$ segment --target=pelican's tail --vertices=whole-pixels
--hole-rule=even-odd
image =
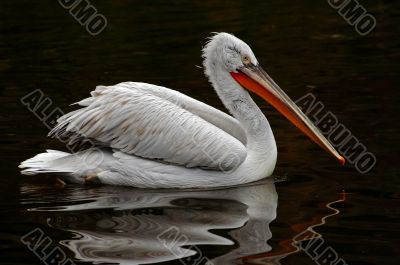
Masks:
[[[69,182],[80,183],[84,182],[84,177],[95,174],[102,170],[102,166],[115,160],[112,155],[112,152],[103,150],[98,148],[91,148],[93,149],[88,149],[75,153],[70,153],[48,149],[46,153],[41,153],[29,159],[22,162],[18,167],[22,169],[21,173],[25,175],[34,175],[44,173],[54,173],[62,177]]]
[[[48,152],[38,154],[35,156],[22,162],[18,167],[22,169],[21,173],[25,175],[35,175],[41,173],[62,173],[71,172],[71,168],[67,169],[59,160],[66,157],[70,155],[70,153],[63,152],[55,150],[45,150]]]

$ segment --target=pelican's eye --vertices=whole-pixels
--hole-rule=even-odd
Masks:
[[[251,61],[249,56],[247,55],[243,55],[242,57],[242,61],[244,65],[248,65],[251,64]]]

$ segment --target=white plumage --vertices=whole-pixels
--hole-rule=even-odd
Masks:
[[[49,135],[70,139],[70,143],[86,140],[93,141],[98,147],[72,154],[56,151],[49,151],[22,162],[20,166],[23,174],[56,173],[65,177],[69,181],[82,183],[94,177],[97,181],[107,184],[157,188],[183,188],[229,186],[258,180],[272,174],[276,163],[277,151],[274,137],[268,121],[244,88],[251,90],[266,99],[314,140],[323,145],[327,145],[310,122],[284,93],[260,67],[250,47],[238,38],[226,33],[219,33],[212,37],[203,50],[204,66],[205,72],[220,98],[233,117],[203,103],[173,90],[163,87],[143,83],[127,82],[111,86],[98,86],[91,96],[77,103],[81,108],[66,114],[58,120],[58,124]]]
[[[99,86],[91,93],[92,97],[77,103],[84,107],[65,115],[58,120],[58,125],[49,133],[62,138],[69,137],[71,144],[83,138],[89,138],[100,144],[105,145],[125,153],[151,159],[156,159],[188,167],[199,167],[228,170],[235,168],[243,162],[246,156],[246,148],[235,136],[245,141],[244,132],[239,123],[230,116],[220,111],[188,97],[178,92],[163,87],[142,83],[126,82],[113,86]],[[222,159],[228,154],[233,154],[238,157],[234,162],[228,164]]]

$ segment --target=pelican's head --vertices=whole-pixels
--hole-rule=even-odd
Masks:
[[[206,75],[210,78],[210,81],[214,83],[216,78],[230,78],[242,87],[256,94],[268,102],[311,139],[339,160],[341,164],[345,164],[345,159],[338,153],[320,131],[284,92],[261,67],[251,49],[246,43],[232,35],[227,33],[217,33],[210,38],[203,50],[204,66]],[[216,76],[215,72],[222,73],[226,73],[228,76]]]
[[[219,67],[229,72],[235,71],[241,67],[243,67],[248,63],[259,64],[254,54],[251,49],[246,43],[234,36],[230,34],[226,33],[218,33],[211,37],[205,46],[203,50],[204,64],[206,71],[211,70],[216,67]],[[209,74],[206,72],[207,76]]]

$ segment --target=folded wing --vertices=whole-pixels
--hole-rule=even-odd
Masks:
[[[167,162],[189,167],[201,167],[219,170],[229,170],[236,167],[242,163],[246,156],[246,140],[244,132],[239,123],[232,117],[203,103],[186,96],[178,92],[166,88],[143,83],[126,82],[113,86],[99,86],[90,94],[93,96],[76,103],[83,107],[59,118],[57,126],[51,131],[49,135],[70,139],[70,144],[87,138],[98,144],[108,146],[128,154]]]

